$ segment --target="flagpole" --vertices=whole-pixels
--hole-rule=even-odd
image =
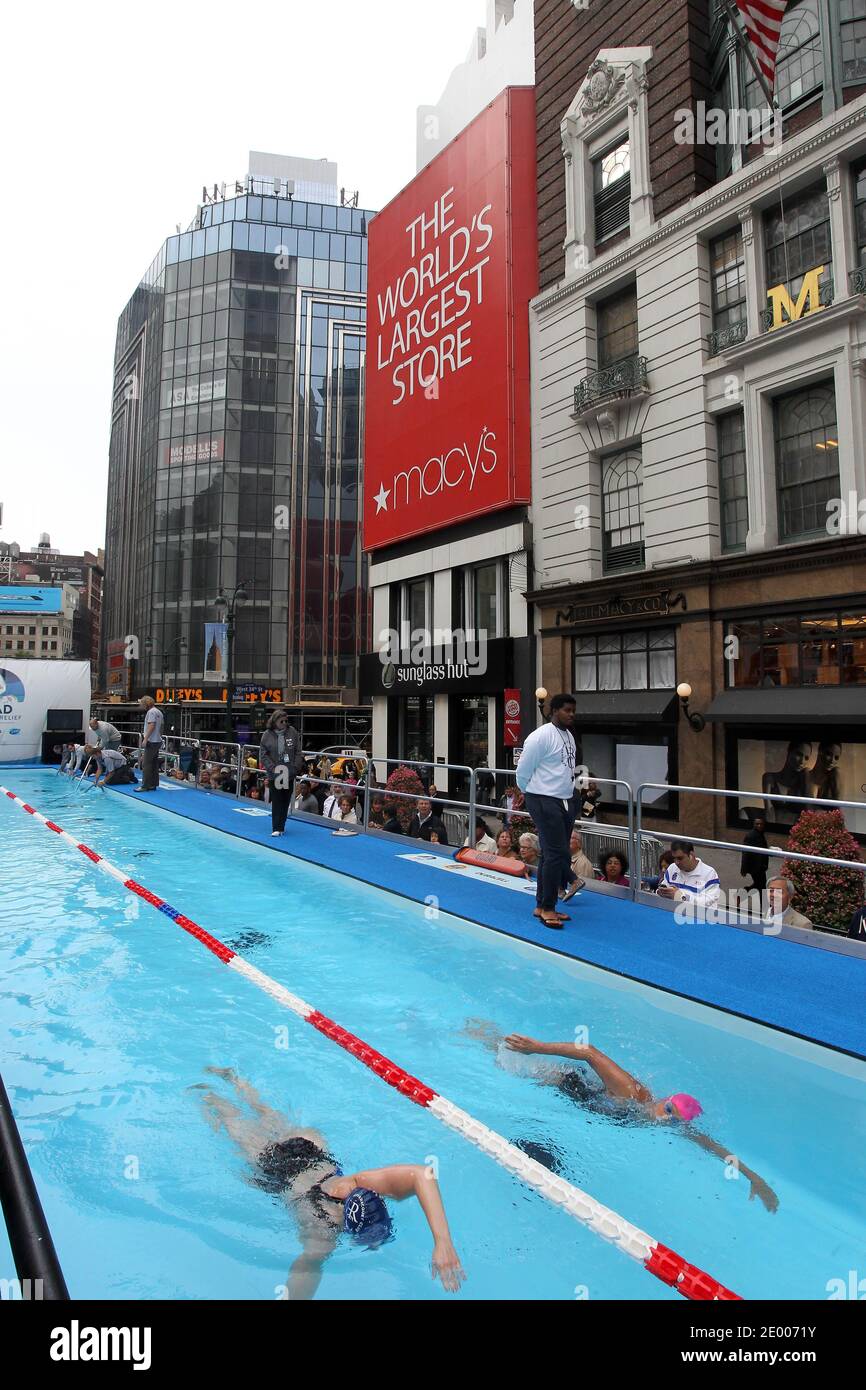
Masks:
[[[776,100],[767,83],[765,76],[760,68],[747,35],[743,34],[740,28],[736,13],[732,6],[731,0],[721,0],[722,5],[731,22],[736,40],[743,49],[771,109],[777,106]]]

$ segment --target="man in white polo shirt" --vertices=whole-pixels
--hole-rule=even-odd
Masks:
[[[674,861],[666,870],[657,889],[657,895],[683,903],[690,903],[702,909],[717,904],[720,896],[720,882],[717,872],[710,866],[705,864],[696,856],[694,844],[683,840],[674,840],[671,845],[671,852]]]

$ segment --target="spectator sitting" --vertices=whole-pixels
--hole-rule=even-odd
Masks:
[[[583,850],[581,831],[574,829],[570,838],[571,868],[578,878],[585,880],[593,878],[594,874],[593,866]]]
[[[522,858],[515,848],[510,831],[504,828],[496,837],[496,852],[498,857],[518,861]]]
[[[496,854],[496,843],[492,836],[490,835],[486,824],[482,818],[478,817],[476,821],[475,834],[475,842],[474,846],[475,850],[483,853]],[[469,847],[469,836],[464,842],[464,847]]]
[[[417,804],[417,812],[410,825],[409,834],[419,838],[425,828],[436,831],[438,838],[437,843],[448,845],[447,835],[444,824],[438,816],[434,815],[431,801],[427,799],[420,799]]]
[[[261,789],[257,786],[253,786],[249,793],[250,798],[254,800],[261,800]]]
[[[716,905],[720,896],[720,883],[718,873],[710,866],[705,864],[696,856],[693,843],[682,840],[674,840],[670,846],[674,863],[667,868],[656,891],[659,896],[681,902],[692,902],[699,906]]]
[[[348,794],[344,794],[339,797],[337,815],[331,817],[346,823],[357,824],[357,817],[354,797]]]
[[[436,829],[435,822],[431,825],[429,823],[421,829],[419,838],[424,841],[434,844],[447,844],[447,840],[443,840],[440,836],[440,832]]]
[[[600,857],[597,878],[606,883],[619,886],[629,886],[628,867],[628,859],[623,851],[608,851]]]
[[[385,822],[385,803],[384,798],[380,795],[374,795],[371,800],[369,815],[368,820],[368,825],[380,829],[384,828]]]
[[[670,851],[664,851],[659,857],[657,874],[648,878],[643,881],[642,886],[646,891],[656,892],[667,868],[674,863],[673,857]]]
[[[332,784],[326,797],[323,806],[322,814],[327,818],[339,818],[339,802],[341,794],[341,788],[336,784]]]
[[[792,900],[796,895],[795,886],[791,880],[784,877],[771,878],[767,886],[768,906],[764,921],[775,926],[793,926],[801,928],[812,928],[813,924],[806,916],[796,911],[791,905]]]
[[[311,783],[306,779],[300,781],[293,809],[312,815],[319,815],[319,804],[313,792]]]
[[[536,877],[540,856],[540,842],[538,836],[531,832],[525,832],[520,835],[518,843],[519,857],[522,861],[529,877]]]
[[[210,775],[206,768],[201,771],[199,779],[199,787],[209,789],[211,784]]]

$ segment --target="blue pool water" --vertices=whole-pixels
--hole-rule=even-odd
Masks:
[[[574,1182],[747,1298],[827,1298],[827,1283],[862,1265],[866,1218],[861,1156],[866,1138],[866,1064],[477,928],[316,867],[184,822],[128,797],[79,792],[50,772],[14,770],[0,780],[292,990],[508,1138],[544,1146]],[[677,1295],[377,1079],[361,1065],[225,967],[163,915],[143,904],[3,798],[0,802],[0,1063],[73,1297],[275,1299],[300,1246],[290,1217],[279,1201],[248,1184],[245,1163],[228,1138],[204,1123],[195,1086],[209,1065],[236,1067],[273,1107],[322,1130],[345,1169],[395,1162],[436,1163],[454,1239],[468,1273],[462,1299],[678,1299]],[[490,1019],[503,1030],[570,1041],[578,1028],[661,1095],[687,1090],[704,1102],[703,1128],[771,1184],[781,1204],[774,1215],[749,1198],[748,1182],[667,1128],[634,1128],[586,1111],[557,1091],[497,1067],[495,1057],[464,1030],[468,1018]],[[448,1298],[429,1276],[430,1239],[415,1203],[395,1207],[396,1241],[372,1254],[343,1241],[325,1267],[319,1298]]]

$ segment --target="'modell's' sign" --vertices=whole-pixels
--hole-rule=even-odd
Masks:
[[[538,286],[535,199],[535,106],[532,88],[506,90],[369,224],[368,249],[364,545],[372,549],[529,499],[530,471],[528,305]]]

